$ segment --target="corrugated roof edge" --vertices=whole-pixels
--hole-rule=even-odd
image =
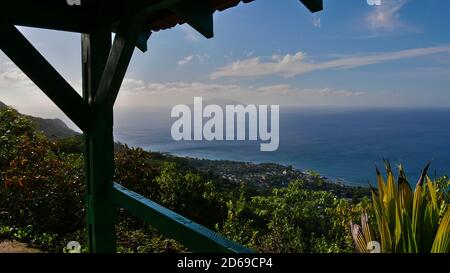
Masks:
[[[170,14],[165,14],[165,16],[159,20],[151,21],[149,25],[149,30],[154,31],[154,32],[174,27],[180,24],[181,25],[187,22],[175,14],[171,12]],[[213,12],[219,11],[220,12],[225,10],[236,6],[242,2],[247,3],[253,2],[255,0],[212,0],[212,6]],[[312,12],[317,12],[323,10],[323,0],[299,0]]]

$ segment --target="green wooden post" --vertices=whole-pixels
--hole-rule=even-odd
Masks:
[[[86,189],[87,193],[87,223],[89,251],[95,253],[110,253],[116,251],[116,239],[115,228],[116,214],[115,207],[112,201],[111,194],[114,170],[113,114],[113,107],[105,105],[94,105],[94,101],[105,66],[107,62],[111,46],[111,33],[108,31],[91,34],[82,34],[83,81],[83,96],[90,106],[90,128],[88,132],[84,132],[85,138]]]

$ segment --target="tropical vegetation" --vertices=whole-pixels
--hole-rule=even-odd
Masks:
[[[260,252],[296,252],[347,253],[364,250],[366,241],[380,238],[383,251],[410,252],[448,252],[448,228],[449,180],[446,176],[433,181],[425,176],[414,192],[408,186],[405,174],[401,170],[398,187],[394,182],[392,171],[388,169],[387,185],[379,178],[379,190],[372,189],[372,202],[369,188],[362,190],[332,185],[321,176],[311,173],[307,179],[294,179],[286,186],[279,185],[268,190],[246,183],[237,183],[214,173],[197,168],[187,159],[159,153],[150,152],[117,144],[115,156],[115,180],[126,187],[227,237]],[[63,139],[49,138],[37,129],[35,124],[12,108],[0,109],[0,241],[11,239],[21,241],[48,252],[64,252],[68,241],[79,241],[86,252],[86,241],[84,195],[84,170],[81,135]],[[181,252],[189,251],[177,242],[161,235],[156,230],[122,210],[118,210],[118,222],[116,226],[119,252]],[[353,232],[360,241],[354,242],[349,223],[355,223],[364,214],[361,232]]]
[[[379,236],[381,251],[385,253],[450,253],[450,207],[448,201],[448,181],[442,180],[432,181],[427,174],[430,164],[425,167],[413,192],[401,165],[399,169],[398,182],[396,183],[390,164],[386,161],[387,184],[377,169],[378,191],[371,189],[376,225]],[[352,235],[358,252],[366,253],[372,250],[368,248],[369,243],[378,241],[372,229],[366,212],[361,215],[361,226],[351,223]]]

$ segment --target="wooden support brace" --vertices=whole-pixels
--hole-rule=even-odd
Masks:
[[[179,16],[200,33],[207,38],[211,38],[214,36],[213,15],[213,10],[211,6],[209,1],[184,1],[175,4],[169,8]]]
[[[150,37],[152,33],[153,32],[149,31],[141,34],[140,35],[138,39],[138,41],[136,47],[141,50],[141,51],[145,53],[148,49],[148,45],[147,44]]]
[[[312,12],[317,12],[323,10],[323,0],[299,0]]]
[[[97,33],[83,34],[82,38],[83,54],[83,94],[91,107],[91,131],[85,135],[86,141],[85,157],[87,178],[87,213],[89,250],[96,253],[115,252],[116,248],[115,222],[116,214],[111,195],[114,170],[113,112],[113,106],[140,35],[146,18],[138,15],[127,18],[119,23],[119,29],[111,48],[111,33],[107,30]]]
[[[145,21],[145,16],[141,15],[134,15],[121,22],[119,25],[119,29],[117,33],[104,70],[100,82],[94,102],[94,108],[105,108],[112,107],[114,104],[130,62],[139,37],[143,32],[143,28]]]
[[[89,131],[89,116],[90,110],[88,105],[72,87],[51,65],[19,31],[15,26],[8,24],[1,25],[0,48],[37,86],[64,112],[82,131]]]
[[[92,127],[90,132],[84,134],[85,138],[85,157],[87,217],[88,244],[90,253],[110,253],[116,251],[115,218],[115,209],[110,195],[112,187],[112,181],[114,173],[114,157],[113,126],[113,107],[107,109],[103,109],[99,113],[92,109],[91,123]],[[82,35],[83,79],[83,95],[91,106],[98,90],[99,83],[106,64],[111,47],[111,32],[106,31]]]

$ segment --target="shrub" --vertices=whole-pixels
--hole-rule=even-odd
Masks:
[[[439,189],[439,184],[431,181],[427,174],[429,164],[425,167],[413,193],[401,165],[399,169],[398,183],[396,183],[390,164],[386,161],[387,185],[377,169],[378,192],[372,188],[372,198],[376,219],[377,227],[380,235],[382,252],[401,253],[450,253],[450,207],[445,201],[445,197],[448,193],[446,187]],[[361,226],[351,224],[351,230],[357,251],[364,253],[369,252],[368,247],[369,242],[375,241],[375,237],[369,223],[367,215],[363,214],[361,218]]]
[[[1,168],[0,179],[1,183],[0,192],[0,201],[1,221],[10,225],[26,226],[31,225],[38,231],[64,232],[76,230],[82,226],[84,221],[84,202],[83,163],[80,155],[70,155],[58,154],[54,152],[55,148],[53,143],[46,139],[42,134],[35,131],[30,121],[19,115],[14,109],[7,109],[0,112],[0,142]]]

